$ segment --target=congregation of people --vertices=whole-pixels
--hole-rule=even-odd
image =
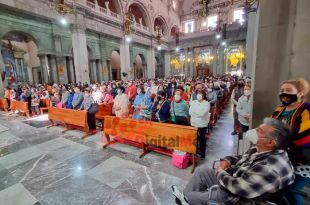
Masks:
[[[176,186],[172,186],[172,191],[177,204],[205,205],[214,202],[221,204],[245,204],[255,201],[267,201],[274,198],[273,194],[278,193],[285,195],[290,204],[304,205],[304,197],[301,193],[305,187],[310,185],[310,105],[306,100],[309,90],[309,84],[305,79],[289,80],[279,85],[279,100],[281,105],[256,128],[250,129],[252,89],[252,82],[250,78],[239,78],[235,76],[226,75],[214,77],[208,76],[197,78],[185,78],[181,79],[175,78],[122,81],[112,81],[93,84],[47,84],[34,86],[26,85],[13,88],[7,87],[4,97],[9,103],[13,101],[27,101],[32,114],[39,115],[40,99],[50,99],[51,106],[55,107],[88,111],[93,104],[113,106],[113,115],[122,118],[130,117],[137,120],[145,120],[197,127],[197,151],[201,160],[205,159],[207,146],[206,134],[210,126],[211,110],[215,110],[223,98],[231,98],[233,106],[233,113],[234,125],[232,135],[237,135],[238,139],[249,138],[254,146],[250,147],[248,151],[240,155],[223,157],[220,161],[218,166],[211,168],[205,165],[200,166],[195,172],[193,177],[183,191]],[[95,114],[88,114],[88,123],[91,130],[96,130]],[[277,201],[281,200],[277,194]]]

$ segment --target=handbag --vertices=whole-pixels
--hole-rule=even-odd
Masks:
[[[96,103],[92,103],[88,110],[89,115],[90,114],[94,114],[98,112],[98,104]]]
[[[189,154],[185,152],[174,150],[172,156],[172,164],[176,167],[180,169],[186,169],[190,164],[190,154]]]
[[[171,118],[172,123],[180,125],[188,125],[188,119],[186,117],[182,116],[176,116],[175,113],[174,105],[174,101],[172,102],[173,112],[174,114]]]

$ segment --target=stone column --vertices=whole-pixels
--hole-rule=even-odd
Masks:
[[[76,81],[79,82],[89,82],[89,72],[88,55],[86,37],[85,30],[86,30],[85,26],[84,17],[80,14],[76,14],[76,23],[78,24],[73,25],[72,38],[73,51],[74,57],[74,61],[76,77]]]
[[[247,76],[252,76],[252,72],[255,68],[253,66],[254,55],[252,55],[256,52],[257,38],[257,23],[256,18],[257,14],[253,12],[251,12],[250,14],[249,12],[248,23],[247,31],[246,44],[246,69],[244,74]]]
[[[155,78],[155,52],[154,47],[151,46],[148,50],[147,53],[147,64],[146,77],[149,78]]]
[[[184,55],[185,55],[184,70],[184,75],[187,76],[189,75],[188,70],[188,63],[189,65],[188,58],[188,48],[185,48],[184,52],[185,50]]]
[[[98,70],[98,79],[99,77],[98,81],[99,79],[99,83],[101,83],[103,79],[103,65],[101,59],[98,61],[98,66],[97,64]]]
[[[41,78],[44,84],[45,83],[49,83],[49,69],[48,60],[46,55],[41,55],[39,56],[40,60],[41,74]]]
[[[66,58],[64,57],[57,57],[57,67],[59,83],[68,83],[68,70],[66,62]]]
[[[225,70],[225,64],[224,59],[225,61],[224,54],[224,47],[222,46],[220,46],[218,50],[219,51],[218,56],[219,54],[218,59],[219,57],[218,61],[218,65],[217,72],[216,74],[220,75],[224,74]]]
[[[125,38],[122,38],[121,41],[120,50],[121,64],[121,79],[124,80],[129,80],[133,79],[133,73],[129,73],[131,64],[130,61],[129,43],[127,42],[126,42]],[[127,77],[124,77],[122,74],[124,72],[128,74]]]
[[[69,77],[70,80],[68,81],[72,83],[76,82],[75,77],[73,64],[73,60],[70,56],[68,59],[68,63]]]
[[[53,83],[59,83],[58,74],[57,69],[56,60],[55,56],[51,56],[50,59],[50,67],[52,79]]]
[[[97,76],[97,69],[98,71],[96,60],[93,60],[92,63],[92,67],[93,71],[92,69],[93,77],[94,82],[97,82],[98,81]]]
[[[191,60],[189,66],[189,76],[193,77],[194,75],[194,71],[196,68],[195,67],[194,56],[195,58],[194,54],[194,50],[195,49],[191,48],[191,53],[190,57],[191,55]]]
[[[217,47],[214,46],[212,49],[212,56],[214,57],[213,59],[212,68],[212,72],[214,76],[217,72],[217,65],[218,61],[217,56]]]
[[[3,71],[5,71],[5,67],[4,62],[1,51],[2,49],[0,45],[0,73],[2,74]],[[4,88],[6,85],[6,80],[4,81],[2,81],[1,77],[0,80],[0,96],[4,96]]]
[[[165,74],[165,78],[171,76],[171,72],[170,61],[171,56],[170,55],[170,51],[165,51],[164,58],[164,66]]]

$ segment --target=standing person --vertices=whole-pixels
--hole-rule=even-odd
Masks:
[[[39,110],[39,105],[40,101],[37,90],[35,89],[37,88],[33,88],[31,94],[31,107],[32,113],[36,114],[34,115],[39,115],[40,111]]]
[[[11,90],[9,86],[8,85],[5,89],[4,98],[6,99],[7,103],[7,107],[10,108],[10,103],[11,97],[10,99],[11,94]]]
[[[310,103],[306,101],[306,97],[309,92],[309,84],[306,80],[302,79],[290,80],[284,81],[281,85],[279,96],[282,105],[277,108],[272,115],[273,118],[281,121],[289,125],[293,133],[292,138],[292,142],[289,153],[290,159],[295,167],[295,175],[296,177],[294,182],[291,186],[289,190],[303,191],[305,187],[310,185]],[[293,192],[289,191],[286,195],[290,203],[288,204],[300,205],[304,205],[304,200],[302,196]]]
[[[99,103],[97,104],[101,104],[103,100],[103,88],[105,87],[101,86],[99,90],[97,85],[93,85],[92,90],[92,95],[94,102]]]
[[[62,106],[66,108],[68,103],[69,94],[70,94],[68,90],[68,88],[69,87],[65,86],[63,88],[62,98],[61,99]]]
[[[241,132],[239,136],[239,139],[242,139],[243,133],[247,132],[249,129],[250,110],[250,101],[251,91],[251,87],[247,86],[245,86],[244,89],[244,93],[239,99],[237,105],[236,110],[238,114],[238,119],[240,124]]]
[[[90,113],[89,110],[91,106],[94,102],[92,95],[90,93],[90,89],[88,88],[87,87],[84,91],[83,100],[81,106],[78,108],[81,110],[86,110],[87,112],[87,116],[88,126],[92,134],[95,134],[96,132],[96,122],[95,113]]]
[[[215,105],[217,101],[217,96],[216,92],[212,89],[212,84],[208,86],[207,91],[207,100],[210,104],[211,107],[215,106]]]
[[[200,92],[201,93],[203,89],[202,87],[202,83],[201,85],[200,83],[196,85],[195,90],[193,90],[191,96],[190,101],[190,105],[192,101],[197,100],[197,92]]]
[[[73,109],[72,101],[73,101],[74,92],[71,86],[69,89],[69,94],[68,98],[67,107],[65,108],[69,109]]]
[[[208,101],[206,101],[206,94],[202,91],[196,91],[196,94],[197,100],[193,100],[189,109],[189,114],[191,117],[191,125],[198,128],[197,137],[197,148],[200,159],[204,160],[205,159],[206,145],[206,137],[205,137],[209,121],[210,116],[209,113],[210,109],[210,105]]]
[[[181,98],[181,90],[176,90],[175,93],[173,101],[171,103],[170,110],[171,120],[173,124],[186,125],[188,125],[189,115],[189,107],[187,102]]]
[[[133,103],[134,108],[134,112],[133,119],[138,119],[136,120],[145,119],[147,114],[150,113],[151,108],[152,104],[150,97],[146,93],[144,89],[144,86],[140,86],[137,91],[137,95]]]
[[[127,118],[129,115],[129,108],[128,106],[130,105],[129,98],[125,93],[125,88],[121,86],[117,90],[118,95],[115,97],[114,101],[113,108],[115,112],[116,117],[125,118]]]
[[[232,133],[230,134],[234,135],[238,134],[237,130],[240,125],[238,119],[238,114],[236,110],[237,104],[239,99],[244,93],[244,87],[245,83],[243,79],[239,79],[237,87],[234,89],[231,97],[233,104],[233,111],[234,125],[234,129]]]
[[[135,100],[137,92],[137,88],[136,87],[132,81],[131,80],[128,84],[127,91],[126,89],[126,93],[129,98],[129,100],[131,103]]]
[[[74,89],[75,92],[73,96],[72,105],[73,109],[79,109],[83,101],[83,93],[81,92],[81,88],[78,86],[77,85]]]
[[[163,91],[158,91],[157,95],[157,99],[152,107],[152,112],[155,117],[156,121],[159,122],[167,123],[169,122],[170,112],[170,104],[166,99],[166,93]]]

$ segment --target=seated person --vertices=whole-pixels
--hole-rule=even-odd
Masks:
[[[216,202],[226,204],[243,204],[249,201],[260,199],[265,199],[269,195],[276,192],[293,183],[294,179],[294,169],[288,157],[286,150],[288,144],[287,140],[290,135],[290,129],[283,123],[274,119],[266,118],[263,123],[256,129],[257,137],[257,142],[256,146],[249,149],[246,153],[241,156],[228,156],[221,160],[219,166],[214,170],[207,167],[199,167],[182,194],[176,186],[172,186],[173,193],[178,204],[182,204],[205,205],[209,204],[209,199]],[[220,187],[210,193],[208,189],[215,184]]]
[[[171,101],[170,110],[171,120],[173,124],[186,125],[188,125],[189,117],[189,107],[187,102],[181,98],[182,92],[181,90],[176,90],[175,93],[174,97],[172,103]]]

